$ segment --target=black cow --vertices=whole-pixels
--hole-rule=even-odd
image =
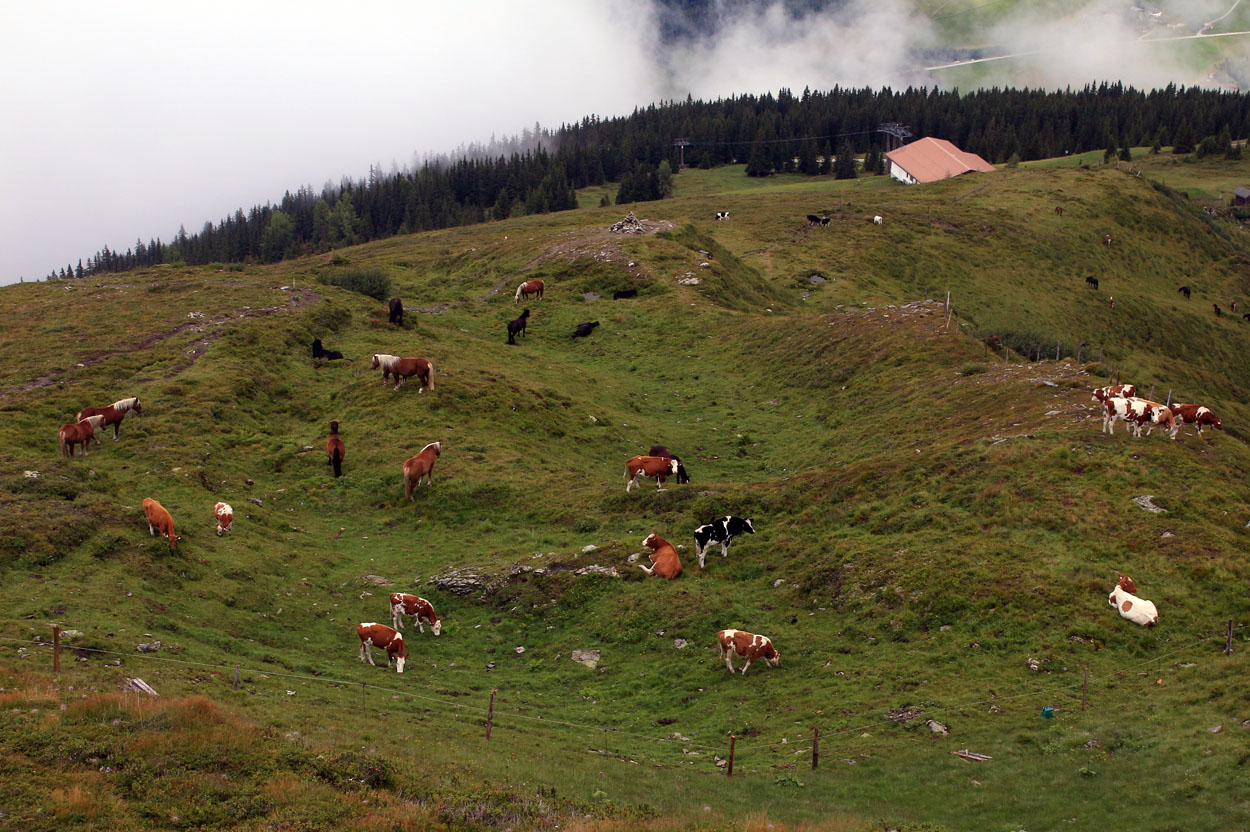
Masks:
[[[1191,293],[1190,287],[1186,286],[1179,287],[1178,292],[1179,293],[1183,294],[1186,299],[1190,299]]]
[[[398,298],[392,298],[389,303],[389,322],[402,328],[403,324],[403,317],[404,311],[402,301]]]
[[[678,484],[690,484],[690,479],[683,464],[678,456],[670,452],[665,446],[652,445],[648,455],[654,457],[666,457],[675,460],[678,464],[678,469],[676,475]]]
[[[633,298],[637,297],[638,293],[638,289],[628,289],[624,290],[620,290],[614,291],[613,296],[614,300],[618,299]]]
[[[722,212],[717,211],[716,214],[716,220],[724,220],[728,219],[730,212],[726,211]]]
[[[746,533],[753,534],[754,530],[751,520],[727,515],[709,522],[697,528],[694,532],[696,551],[700,568],[704,568],[706,552],[712,542],[720,542],[722,549],[722,557],[727,556],[729,546],[735,536]]]
[[[525,335],[527,321],[530,311],[527,307],[518,318],[508,322],[507,326],[508,338],[507,344],[516,344],[514,339],[517,334]]]
[[[322,342],[319,338],[312,341],[312,357],[315,359],[331,360],[344,359],[344,355],[340,351],[332,350],[326,350],[323,346]]]
[[[818,225],[827,226],[829,222],[829,217],[823,217],[809,214],[806,217],[810,226]]]
[[[599,326],[599,322],[597,321],[583,323],[578,325],[572,337],[586,337],[590,335],[595,327]]]
[[[1088,276],[1085,278],[1085,282],[1092,287],[1097,290],[1099,287],[1099,283],[1098,279],[1092,276]]]

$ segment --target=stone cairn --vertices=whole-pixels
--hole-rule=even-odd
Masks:
[[[637,219],[633,212],[629,212],[624,219],[612,225],[609,230],[614,233],[631,234],[642,234],[646,233],[646,229],[641,221]]]

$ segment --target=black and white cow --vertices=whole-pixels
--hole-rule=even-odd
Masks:
[[[745,533],[750,534],[754,533],[751,519],[745,519],[730,515],[727,515],[709,522],[695,529],[694,534],[696,545],[696,553],[700,568],[704,568],[707,549],[714,542],[719,542],[722,549],[722,557],[727,556],[729,546],[735,536]]]
[[[716,220],[725,220],[729,218],[730,211],[725,211],[721,212],[719,210],[716,214]]]

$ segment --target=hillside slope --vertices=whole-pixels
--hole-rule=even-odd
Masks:
[[[636,237],[604,234],[620,210],[591,209],[388,240],[335,253],[338,266],[385,269],[410,312],[404,330],[388,324],[383,303],[315,281],[329,257],[230,271],[178,268],[0,290],[0,460],[2,607],[3,663],[15,673],[46,673],[50,623],[77,630],[52,702],[138,674],[165,693],[209,696],[272,731],[332,752],[421,757],[430,777],[397,774],[389,790],[430,802],[491,781],[520,795],[589,801],[606,815],[656,812],[700,819],[705,803],[731,819],[757,811],[792,823],[838,815],[843,826],[928,823],[951,829],[1108,825],[1118,816],[1112,789],[1162,828],[1223,829],[1250,820],[1244,753],[1249,688],[1241,636],[1231,657],[1221,655],[1225,622],[1247,620],[1245,544],[1250,323],[1210,308],[1248,294],[1240,232],[1122,171],[1032,168],[918,187],[783,180],[716,194],[717,171],[681,173],[677,198],[636,208],[661,231]],[[1088,396],[1112,365],[1145,392],[1211,405],[1227,428],[1200,440],[1188,429],[1178,441],[1102,434]],[[355,623],[389,620],[385,594],[398,589],[429,597],[446,621],[441,637],[406,631],[412,656],[403,677],[359,663]],[[54,434],[79,408],[131,396],[144,406],[86,458],[59,459]],[[770,634],[784,656],[781,665],[730,678],[712,644],[724,626]],[[681,454],[694,482],[625,492],[623,461],[659,442]],[[690,531],[725,512],[753,517],[757,532],[698,570]],[[428,356],[436,366],[435,390],[385,387],[367,362],[375,352]],[[629,559],[651,531],[683,545],[684,575],[671,583],[645,577]],[[1119,570],[1160,606],[1161,625],[1145,631],[1121,620],[1105,601]],[[519,346],[504,344],[516,283],[539,276],[548,284]],[[445,443],[432,486],[404,500],[400,463],[433,440]],[[176,554],[147,534],[139,504],[150,495],[169,508],[183,537]],[[321,449],[330,419],[342,423],[346,476],[333,480]],[[324,817],[262,793],[247,818]],[[120,791],[110,816],[144,829],[165,824]],[[203,776],[164,796],[171,816],[209,793]],[[216,499],[235,506],[235,533],[218,539],[210,516]],[[315,336],[354,361],[314,364],[307,348]],[[1025,363],[1020,352],[1060,342],[1061,360]],[[45,799],[30,791],[16,813],[32,829]],[[966,748],[995,758],[970,768],[947,752]],[[497,690],[491,742],[480,732],[491,689]],[[733,780],[714,764],[738,737]],[[569,659],[580,648],[602,651],[593,670]],[[820,729],[821,768],[808,769],[812,729]],[[1017,349],[1006,358],[977,339],[993,335]],[[1149,493],[1167,514],[1148,514],[1131,501]],[[570,338],[578,322],[600,321],[591,338]],[[1090,709],[1080,710],[1083,669],[1090,670]],[[808,228],[805,214],[828,213],[829,228]],[[141,656],[134,645],[158,639],[163,650]],[[638,288],[637,300],[607,300],[620,288]],[[207,777],[211,760],[184,763]]]

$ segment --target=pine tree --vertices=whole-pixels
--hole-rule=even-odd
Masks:
[[[1115,159],[1117,155],[1117,149],[1114,142],[1109,144],[1104,152],[1103,162],[1108,163]]]
[[[1172,152],[1175,155],[1180,155],[1192,153],[1196,150],[1196,138],[1193,128],[1187,123],[1182,123],[1178,128],[1173,139]]]
[[[660,162],[657,172],[658,198],[666,198],[672,195],[673,189],[673,172],[669,161],[666,159]]]
[[[1130,148],[1127,143],[1124,143],[1119,150],[1119,159],[1126,162],[1131,161],[1132,157]]]
[[[827,175],[831,173],[833,161],[833,152],[830,144],[827,140],[824,145],[818,171],[819,175]]]
[[[769,163],[765,147],[762,141],[756,140],[751,146],[746,167],[746,175],[754,177],[767,176],[771,174],[772,170]]]
[[[836,180],[856,178],[856,162],[854,154],[854,149],[849,140],[844,139],[838,149],[834,167],[834,173]]]
[[[800,150],[798,166],[798,171],[803,174],[809,176],[813,176],[819,174],[819,163],[817,159],[816,147],[814,141],[809,140],[804,142]]]

